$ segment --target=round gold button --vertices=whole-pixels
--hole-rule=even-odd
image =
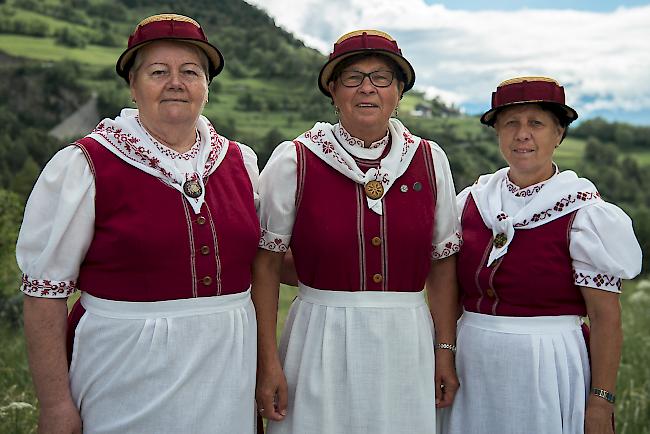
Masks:
[[[488,296],[488,297],[493,298],[495,297],[495,291],[491,288],[489,288],[486,292]]]
[[[197,223],[200,225],[202,225],[206,223],[206,218],[202,216],[199,216],[197,219]]]
[[[206,276],[202,278],[202,282],[205,286],[209,286],[212,282],[212,278],[210,276]]]
[[[379,237],[373,237],[371,240],[371,244],[374,246],[380,246],[382,242],[381,238]]]
[[[383,280],[383,278],[381,274],[374,274],[372,278],[374,283],[381,283]]]
[[[382,197],[384,190],[383,186],[380,181],[372,180],[365,184],[364,187],[365,194],[371,199],[376,200]]]
[[[205,246],[201,246],[200,251],[203,255],[206,255],[210,253],[210,248],[208,246],[204,245]]]

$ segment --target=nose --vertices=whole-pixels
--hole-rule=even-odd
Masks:
[[[362,92],[367,93],[373,93],[377,92],[375,87],[372,83],[369,76],[365,76],[359,86],[359,90]]]
[[[168,82],[167,84],[170,89],[179,89],[183,87],[183,83],[181,75],[181,73],[177,71],[172,71],[169,75]]]
[[[525,141],[531,138],[531,129],[527,124],[523,123],[517,130],[515,138],[520,141]]]

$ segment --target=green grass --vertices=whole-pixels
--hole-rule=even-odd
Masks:
[[[21,57],[28,55],[28,58],[45,61],[60,61],[65,59],[69,59],[90,65],[101,66],[113,66],[123,49],[121,48],[88,45],[84,48],[70,48],[57,44],[53,38],[45,38],[7,34],[0,34],[0,50],[12,56]]]
[[[575,169],[582,159],[586,145],[585,140],[567,137],[554,152],[554,159],[560,167],[560,170],[571,169]]]
[[[626,283],[621,300],[623,308],[623,325],[625,341],[623,352],[623,358],[619,372],[617,394],[617,434],[650,434],[650,336],[648,332],[650,328],[650,280],[637,279],[637,281]],[[21,434],[35,432],[37,417],[35,397],[28,371],[24,341],[22,331],[10,329],[6,326],[0,325],[0,398],[0,432]],[[281,332],[289,307],[297,292],[296,287],[282,286],[280,296],[277,334]]]

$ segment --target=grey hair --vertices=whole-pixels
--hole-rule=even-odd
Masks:
[[[208,57],[204,51],[200,48],[194,44],[183,41],[172,41],[178,44],[181,44],[191,49],[197,53],[199,57],[200,61],[200,65],[204,73],[207,82],[209,83],[209,61]],[[142,56],[143,49],[146,49],[149,44],[145,44],[144,46],[136,50],[131,68],[129,69],[129,73],[130,77],[132,73],[134,76],[142,65],[143,61],[143,54]]]

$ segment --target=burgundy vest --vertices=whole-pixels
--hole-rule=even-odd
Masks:
[[[156,301],[231,294],[246,291],[251,282],[251,266],[257,250],[260,232],[254,204],[252,186],[244,165],[240,149],[236,143],[230,142],[224,159],[216,170],[205,179],[206,196],[200,214],[196,216],[182,194],[158,179],[128,164],[92,139],[84,138],[75,143],[85,154],[95,178],[95,230],[93,239],[80,269],[78,288],[100,298],[124,301]]]
[[[436,194],[435,174],[429,145],[423,139],[406,172],[396,180],[382,200],[383,212],[381,216],[368,209],[364,186],[352,181],[325,163],[301,143],[296,140],[297,164],[296,215],[291,240],[291,247],[299,280],[306,285],[320,289],[346,291],[389,291],[416,292],[422,290],[430,268],[431,260]],[[356,160],[360,169],[365,172],[372,167],[378,167],[379,161]]]
[[[463,243],[457,261],[457,272],[463,305],[467,311],[504,316],[525,316],[586,315],[586,307],[579,287],[575,285],[571,258],[569,251],[569,236],[575,213],[571,213],[534,229],[516,230],[516,235],[508,247],[507,254],[494,262],[490,268],[485,266],[493,242],[492,231],[484,224],[471,193],[464,208],[461,221],[463,234]]]

